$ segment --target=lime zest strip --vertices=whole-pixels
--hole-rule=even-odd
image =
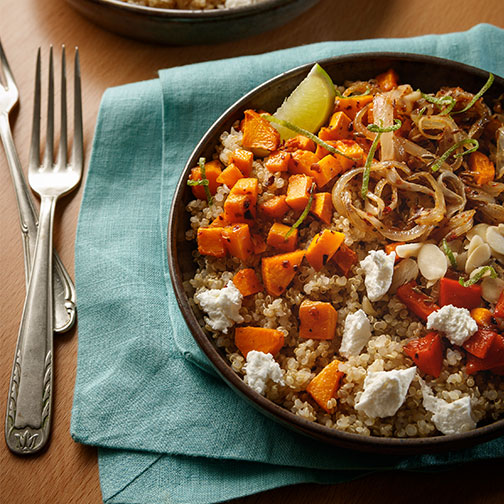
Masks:
[[[470,278],[466,281],[464,281],[463,277],[459,277],[459,284],[464,287],[468,287],[478,282],[483,276],[487,271],[490,271],[490,278],[497,278],[498,274],[492,266],[483,266],[474,276]]]
[[[466,107],[461,110],[453,112],[453,114],[458,114],[463,113],[470,109],[483,94],[490,88],[494,81],[494,74],[490,73],[487,81],[481,89],[473,98]]]
[[[262,114],[262,118],[263,117],[270,122],[275,123],[286,128],[291,130],[310,139],[333,154],[337,154],[355,162],[358,160],[347,155],[343,153],[331,145],[322,140],[318,137],[310,132],[293,124],[288,121],[281,119],[271,115],[266,114]]]
[[[442,242],[443,250],[450,262],[451,266],[455,269],[457,268],[457,262],[455,257],[445,238],[443,238]]]
[[[375,124],[371,124],[367,126],[368,130],[377,133],[373,141],[367,156],[366,161],[364,167],[363,178],[361,190],[361,197],[366,200],[368,191],[370,175],[370,167],[380,139],[382,133],[385,133],[398,130],[402,126],[402,122],[398,119],[395,119],[393,126],[383,128]]]
[[[449,114],[456,104],[456,100],[452,96],[446,95],[439,97],[428,95],[422,92],[422,96],[425,100],[438,106],[441,110],[440,115],[445,115]]]
[[[479,146],[478,140],[470,138],[466,138],[458,142],[448,149],[443,154],[431,167],[432,171],[437,171],[441,166],[448,158],[454,151],[463,145],[472,143],[473,147],[453,156],[457,158],[469,154],[478,150]]]
[[[201,179],[199,180],[188,180],[186,185],[193,186],[203,186],[206,194],[209,206],[213,205],[213,200],[209,188],[209,181],[206,176],[205,164],[206,160],[204,157],[200,157],[198,163],[200,169]]]
[[[307,216],[311,208],[313,202],[316,185],[314,182],[309,190],[310,196],[304,210],[300,216],[287,232],[284,237],[284,240],[287,240],[294,231],[294,230],[300,226]]]

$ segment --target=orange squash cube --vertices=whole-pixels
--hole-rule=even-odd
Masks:
[[[249,177],[252,170],[253,160],[253,153],[244,149],[237,149],[231,153],[230,158],[230,162],[236,165],[240,171],[245,177]]]
[[[292,153],[292,156],[288,168],[290,173],[295,174],[304,174],[310,176],[312,175],[312,166],[319,160],[315,153],[310,151],[303,150],[299,150]]]
[[[268,234],[267,239],[267,245],[268,245],[280,251],[286,252],[290,252],[295,250],[297,242],[298,233],[298,229],[293,229],[290,235],[286,238],[287,233],[291,230],[291,226],[289,226],[276,222],[271,227]]]
[[[221,213],[210,223],[210,227],[224,227],[232,224],[232,222],[227,219],[225,213]]]
[[[378,84],[382,91],[389,91],[397,87],[399,79],[398,74],[392,69],[390,69],[380,74],[375,78]]]
[[[341,156],[336,157],[331,154],[328,154],[312,166],[311,173],[318,187],[320,188],[324,186],[340,173],[342,170],[342,166],[340,160]]]
[[[248,263],[253,254],[254,249],[248,224],[234,224],[234,225],[223,228],[222,233],[222,237],[226,248],[229,254],[240,259],[244,263]]]
[[[306,137],[302,135],[298,135],[287,139],[285,143],[283,148],[288,151],[305,150],[314,152],[316,147],[315,143],[313,140]]]
[[[242,354],[246,357],[248,353],[253,350],[265,353],[269,353],[274,356],[280,351],[284,344],[284,336],[282,332],[276,329],[257,327],[237,327],[235,330],[235,344]]]
[[[299,310],[300,327],[299,330],[299,337],[305,339],[331,340],[335,337],[338,317],[338,313],[331,303],[317,301],[305,300],[301,303]]]
[[[287,288],[294,278],[295,274],[299,269],[305,253],[303,250],[296,250],[296,251],[269,257],[264,257],[261,262],[262,280],[268,294],[277,297],[281,295]]]
[[[289,206],[295,210],[302,211],[306,206],[310,197],[310,193],[313,183],[313,178],[304,174],[295,174],[290,176],[287,189],[286,202]]]
[[[315,236],[308,247],[306,253],[306,257],[310,265],[318,272],[333,256],[343,242],[345,235],[342,233],[326,229]]]
[[[218,183],[227,185],[231,189],[239,179],[244,177],[242,173],[234,163],[231,163],[225,168],[217,178]]]
[[[265,161],[264,165],[269,171],[273,173],[280,172],[284,172],[288,171],[289,164],[291,157],[291,153],[283,151],[276,151],[271,154]]]
[[[251,234],[251,238],[253,246],[254,252],[256,255],[264,253],[267,249],[267,247],[266,243],[264,239],[260,234],[252,233]]]
[[[249,109],[244,112],[244,119],[242,122],[242,131],[243,133],[242,144],[244,148],[253,152],[258,157],[264,157],[277,149],[280,143],[280,134],[269,122],[253,110]]]
[[[259,210],[265,217],[270,218],[281,218],[288,212],[290,208],[287,204],[285,195],[279,195],[273,197],[259,205]]]
[[[255,272],[252,268],[246,268],[240,270],[234,275],[233,279],[233,283],[244,297],[257,293],[263,290],[263,287],[258,278]]]
[[[311,381],[306,390],[320,407],[330,414],[334,412],[334,407],[328,407],[328,402],[335,397],[336,393],[339,388],[344,373],[338,370],[340,361],[334,360],[322,369],[322,371]]]
[[[224,203],[225,218],[232,222],[251,222],[256,216],[256,210],[258,191],[258,180],[255,178],[242,178],[237,180],[227,197]]]
[[[215,195],[220,184],[216,181],[222,171],[222,165],[219,160],[215,160],[205,163],[205,175],[209,182],[208,187],[211,195]],[[196,198],[206,200],[207,198],[205,188],[201,185],[191,186],[192,193]],[[197,181],[202,179],[199,166],[192,168],[189,178],[191,180]]]
[[[342,111],[336,111],[331,117],[329,124],[329,126],[320,130],[318,135],[323,141],[331,140],[349,139],[352,135],[351,119]]]
[[[200,227],[197,232],[198,252],[203,255],[209,255],[215,257],[226,257],[227,251],[222,234],[224,228],[218,227]]]
[[[332,260],[336,265],[343,275],[348,276],[353,265],[355,265],[358,261],[358,254],[349,247],[343,242],[333,256]]]
[[[341,111],[345,113],[351,120],[354,120],[357,113],[368,104],[373,101],[373,96],[371,95],[355,96],[339,98],[336,98],[335,105],[335,112]]]
[[[333,210],[332,199],[331,194],[326,192],[316,193],[314,195],[313,203],[309,211],[316,216],[323,222],[328,225],[330,224],[332,218]]]

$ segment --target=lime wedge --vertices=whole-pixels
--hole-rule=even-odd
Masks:
[[[307,76],[284,101],[273,115],[278,118],[289,122],[312,133],[316,133],[327,120],[334,107],[334,102],[336,94],[334,85],[330,77],[326,72],[319,64],[315,64]],[[296,135],[296,132],[282,126],[274,124],[274,127],[279,131],[282,139],[287,139]]]

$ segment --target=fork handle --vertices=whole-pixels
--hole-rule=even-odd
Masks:
[[[53,223],[55,204],[58,197],[48,196],[41,199],[40,219],[31,275],[21,321],[10,383],[5,434],[7,444],[10,450],[19,454],[28,454],[40,451],[45,445],[49,436],[52,413],[53,365],[53,319],[52,257]]]
[[[18,204],[20,222],[23,239],[23,245],[25,269],[25,281],[28,286],[37,236],[38,222],[34,204],[25,180],[21,166],[13,140],[7,113],[1,113],[0,118],[0,135],[4,145]],[[54,253],[53,283],[54,289],[54,332],[65,332],[73,326],[76,316],[76,297],[75,288],[71,279],[55,250]]]

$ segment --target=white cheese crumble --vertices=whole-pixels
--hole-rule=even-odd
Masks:
[[[351,314],[346,317],[341,346],[339,351],[341,355],[347,358],[359,355],[361,351],[370,339],[371,335],[371,326],[368,318],[365,312],[361,309]]]
[[[464,308],[459,308],[450,304],[442,307],[438,310],[430,314],[427,319],[427,329],[434,329],[442,332],[452,344],[460,346],[472,336],[478,329],[477,323],[470,315],[470,311]]]
[[[476,424],[471,413],[471,406],[470,397],[466,396],[449,403],[442,399],[434,396],[430,387],[421,381],[424,408],[432,413],[432,421],[438,430],[445,435],[450,434],[456,434],[466,432],[475,428]]]
[[[200,307],[208,314],[208,317],[204,317],[205,321],[213,330],[227,333],[234,323],[241,323],[244,319],[239,313],[242,304],[243,296],[231,280],[224,289],[212,289],[200,292],[194,296]]]
[[[243,368],[246,374],[245,373],[244,381],[259,394],[264,394],[267,382],[270,380],[281,385],[285,385],[283,378],[283,374],[282,370],[271,354],[266,354],[259,351],[252,350],[247,353],[246,362]]]
[[[394,272],[395,252],[387,254],[382,250],[370,251],[366,258],[360,262],[360,266],[365,270],[365,285],[368,297],[371,302],[376,301],[382,298],[388,291],[392,282],[392,278]]]
[[[371,418],[382,418],[395,415],[395,414],[404,402],[410,385],[416,373],[416,367],[414,366],[404,370],[394,370],[388,371],[368,372],[364,382],[364,391],[361,396],[355,407],[356,411],[361,411]]]

